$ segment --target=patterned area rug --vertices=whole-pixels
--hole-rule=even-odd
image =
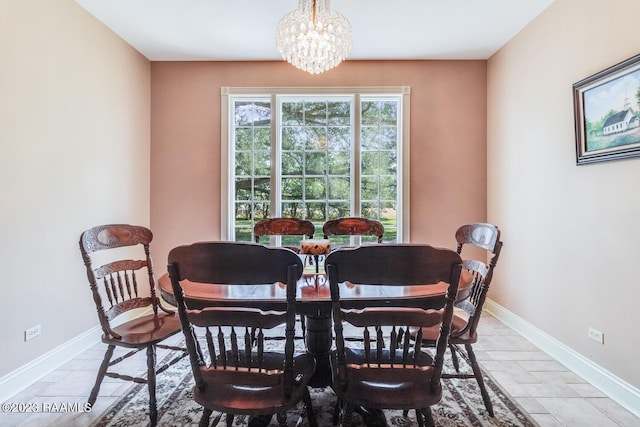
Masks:
[[[436,426],[457,427],[498,426],[517,426],[528,427],[537,425],[519,406],[489,375],[485,373],[485,380],[494,408],[495,418],[490,417],[486,412],[475,380],[443,379],[443,398],[439,404],[431,407]],[[156,392],[160,426],[197,426],[203,408],[192,400],[193,379],[188,359],[186,357],[158,376]],[[118,401],[107,410],[92,426],[97,427],[124,427],[149,425],[148,410],[148,393],[146,384],[136,384]],[[311,396],[319,427],[332,427],[332,416],[336,398],[331,388],[311,388]],[[385,410],[388,426],[418,426],[413,410],[408,416],[404,417],[401,411]],[[288,412],[288,425],[293,426],[299,421],[302,409],[302,405]],[[248,416],[236,416],[233,421],[233,426],[247,426]],[[222,415],[215,427],[226,427],[226,416]],[[354,414],[356,421],[364,425],[358,415]],[[276,427],[277,423],[274,416],[270,425]],[[451,365],[444,369],[453,369]],[[305,417],[303,425],[307,425]],[[215,411],[212,420],[216,417]]]

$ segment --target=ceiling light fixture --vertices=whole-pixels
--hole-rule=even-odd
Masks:
[[[299,0],[298,8],[286,14],[278,23],[276,34],[276,44],[284,59],[296,67],[312,74],[318,74],[335,67],[347,57],[352,44],[350,23],[343,15],[330,9],[330,0]]]

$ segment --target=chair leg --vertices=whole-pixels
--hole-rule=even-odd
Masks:
[[[115,345],[109,345],[106,351],[102,362],[97,375],[95,383],[91,391],[88,400],[88,402],[92,407],[95,402],[97,398],[101,384],[107,371],[112,357],[115,349]]]
[[[422,413],[422,410],[418,408],[416,408],[415,411],[416,418],[419,427],[424,427],[424,417]]]
[[[287,420],[286,411],[280,411],[282,412],[278,412],[276,416],[278,423],[279,427],[287,427]]]
[[[205,408],[204,409],[202,415],[199,422],[199,427],[209,427],[210,419],[210,417],[213,411],[211,409]]]
[[[428,427],[435,427],[435,422],[430,407],[428,407],[421,409],[422,417],[423,415],[424,419],[425,425]]]
[[[471,345],[467,343],[465,346],[471,365],[474,375],[480,389],[483,401],[486,409],[491,417],[494,417],[493,407],[485,385],[480,367],[477,361]]]
[[[459,362],[458,357],[456,352],[456,348],[454,344],[449,344],[450,354],[451,352],[451,357],[454,368],[457,373],[459,373]]]
[[[222,412],[218,412],[217,414],[210,423],[211,426],[217,426],[219,422],[223,415],[223,413]]]
[[[156,359],[156,351],[154,345],[149,345],[147,348],[147,380],[149,395],[149,414],[152,426],[155,426],[157,424],[157,420],[156,391],[156,375],[155,371]]]
[[[337,398],[334,408],[334,410],[332,418],[333,425],[338,425],[340,418],[341,406],[341,402],[339,398]]]
[[[303,397],[305,405],[307,418],[308,419],[308,423],[310,427],[317,427],[317,422],[315,412],[312,403],[309,391],[307,389]]]
[[[304,315],[300,315],[300,321],[302,333],[302,337],[305,338],[306,336],[306,319]]]
[[[354,408],[352,404],[347,403],[343,405],[342,422],[342,427],[351,427],[352,423],[353,415]]]

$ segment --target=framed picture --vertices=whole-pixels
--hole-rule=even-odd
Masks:
[[[573,87],[576,142],[576,163],[579,165],[602,161],[640,156],[640,54],[575,83]]]

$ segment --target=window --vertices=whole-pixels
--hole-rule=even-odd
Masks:
[[[328,88],[290,89],[222,88],[222,217],[221,234],[223,238],[239,241],[253,241],[253,224],[264,218],[280,216],[308,219],[316,225],[317,235],[326,220],[348,216],[361,216],[380,220],[385,225],[385,242],[400,242],[408,240],[408,88]]]

